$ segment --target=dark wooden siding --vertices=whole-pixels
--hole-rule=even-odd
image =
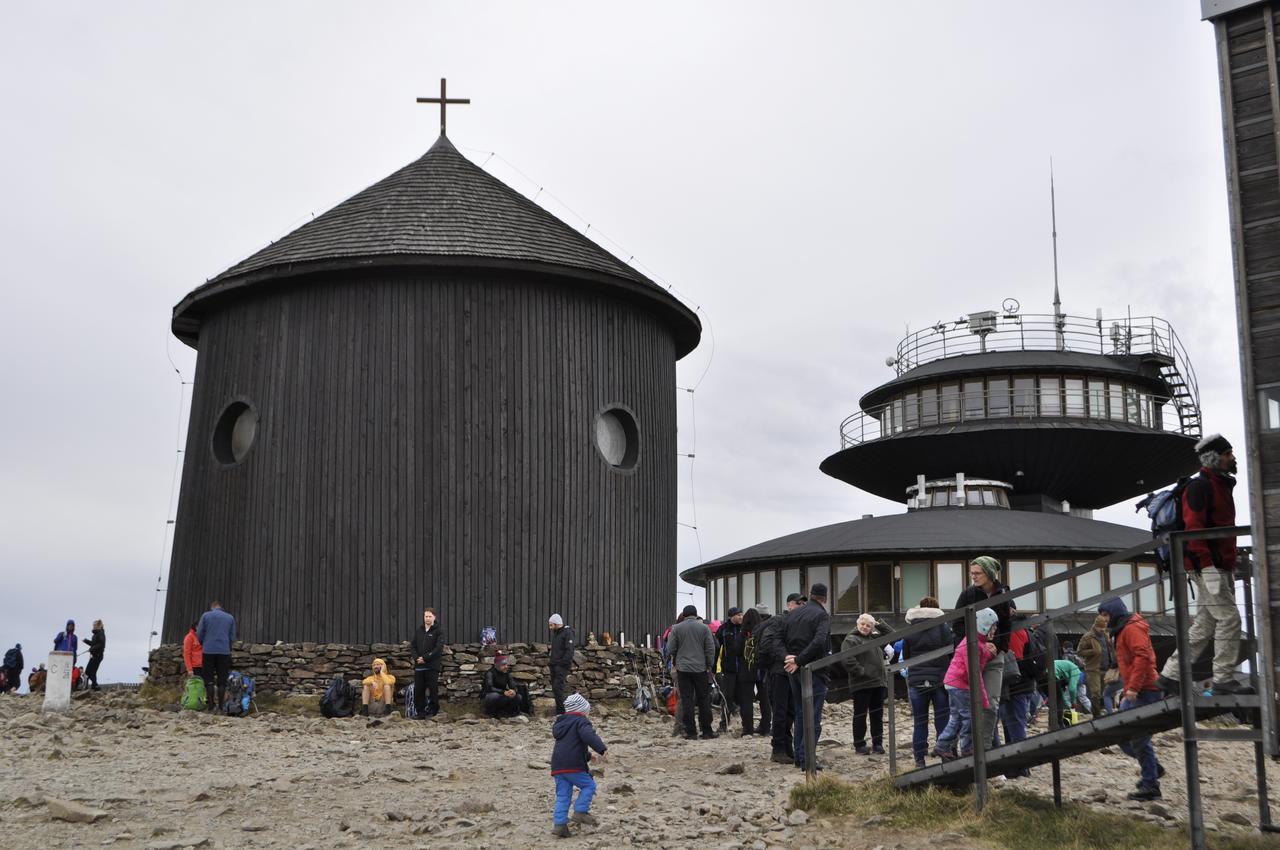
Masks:
[[[1280,384],[1280,138],[1276,134],[1280,113],[1280,70],[1277,66],[1276,21],[1280,16],[1276,3],[1259,3],[1215,19],[1222,100],[1246,417],[1247,464],[1251,480],[1250,506],[1254,524],[1254,547],[1264,556],[1255,558],[1261,573],[1259,596],[1265,612],[1259,621],[1264,645],[1271,646],[1271,688],[1277,680],[1275,663],[1280,657],[1280,630],[1273,625],[1280,620],[1280,435],[1262,430],[1257,392],[1262,387]],[[1269,749],[1273,754],[1279,750],[1274,724],[1269,724]]]
[[[179,641],[187,623],[217,598],[237,617],[242,638],[255,641],[375,642],[408,639],[427,605],[438,609],[450,641],[477,641],[482,626],[496,626],[500,641],[546,640],[546,617],[558,611],[580,631],[653,632],[671,618],[674,601],[676,493],[675,344],[659,319],[635,305],[554,281],[461,273],[416,276],[393,274],[309,282],[226,304],[203,321],[165,614],[164,641]],[[594,445],[597,413],[614,403],[633,411],[640,430],[640,457],[633,471],[620,472],[608,466]],[[253,405],[261,416],[253,448],[240,464],[227,467],[215,460],[210,447],[213,426],[226,406],[237,398]]]

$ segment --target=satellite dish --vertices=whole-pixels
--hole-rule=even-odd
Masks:
[[[1020,304],[1015,298],[1006,298],[1002,304],[1002,309],[1006,315],[1016,315],[1020,308]]]

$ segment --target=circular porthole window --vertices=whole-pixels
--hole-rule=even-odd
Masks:
[[[234,465],[240,463],[250,450],[255,440],[258,421],[258,414],[251,406],[243,402],[237,401],[228,405],[219,418],[214,430],[212,443],[214,456],[223,465]]]
[[[620,407],[611,407],[599,414],[595,424],[596,445],[602,456],[613,468],[623,470],[633,469],[637,462],[639,451],[639,436],[635,419],[630,412]]]

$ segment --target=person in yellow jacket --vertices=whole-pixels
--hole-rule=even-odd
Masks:
[[[370,715],[377,716],[387,713],[394,702],[395,677],[387,673],[385,660],[381,658],[374,658],[371,667],[372,671],[371,675],[363,679],[361,715]]]

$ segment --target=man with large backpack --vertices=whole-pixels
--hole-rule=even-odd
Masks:
[[[1186,543],[1184,565],[1195,591],[1198,609],[1187,636],[1187,645],[1193,659],[1198,658],[1212,641],[1214,645],[1213,670],[1213,692],[1220,694],[1238,693],[1243,689],[1234,677],[1238,657],[1241,620],[1235,597],[1234,572],[1237,561],[1237,546],[1234,537],[1214,540],[1191,540]],[[1233,492],[1237,467],[1231,444],[1219,434],[1212,434],[1199,441],[1195,448],[1201,464],[1201,472],[1186,482],[1182,495],[1181,525],[1188,531],[1234,526],[1236,517]],[[1157,681],[1166,694],[1177,694],[1180,688],[1179,656],[1176,650],[1165,664]]]
[[[19,643],[6,652],[3,661],[6,683],[0,691],[7,690],[17,691],[21,684],[21,677],[25,666],[22,651],[22,647]]]

